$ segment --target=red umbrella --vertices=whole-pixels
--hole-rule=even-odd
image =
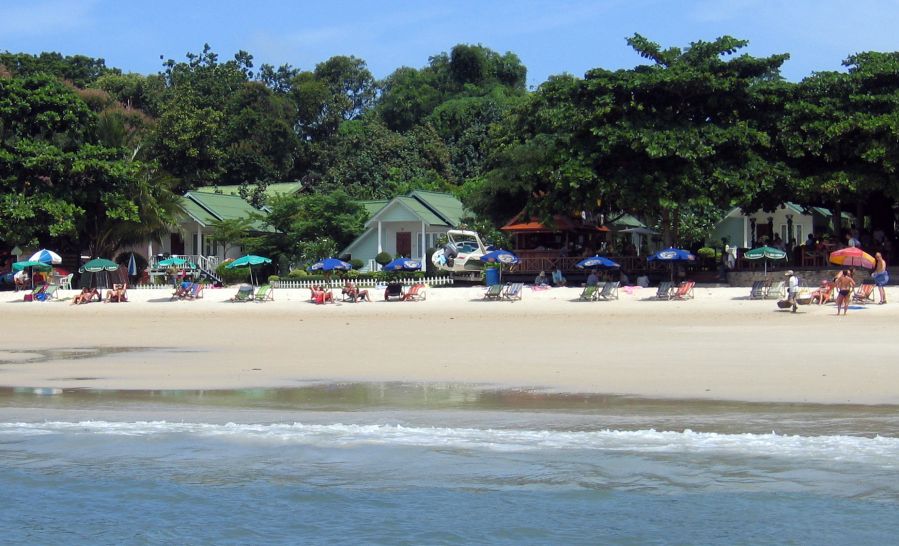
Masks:
[[[829,258],[829,262],[839,265],[849,267],[862,267],[868,269],[874,269],[876,262],[875,258],[858,247],[848,247],[830,253]]]

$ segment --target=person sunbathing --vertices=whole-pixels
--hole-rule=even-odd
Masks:
[[[125,284],[114,284],[112,289],[107,291],[106,298],[104,303],[113,302],[122,302],[126,301],[125,292]]]
[[[363,301],[371,301],[369,295],[369,290],[360,290],[354,283],[347,281],[342,291],[345,296],[351,298],[354,302]]]
[[[333,303],[333,295],[330,290],[325,290],[324,287],[318,286],[312,286],[310,289],[312,293],[312,299],[315,303],[322,304],[330,302]]]
[[[83,287],[81,292],[73,298],[72,305],[83,304],[91,302],[95,295],[100,302],[101,298],[99,293],[96,288]]]

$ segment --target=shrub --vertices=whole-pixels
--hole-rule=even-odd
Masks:
[[[303,279],[309,277],[309,273],[303,269],[294,269],[289,272],[288,277],[291,278],[296,278]]]
[[[716,259],[720,255],[720,251],[716,249],[709,247],[703,247],[697,250],[697,255],[702,258],[707,259]]]
[[[375,258],[376,263],[383,266],[391,262],[393,258],[389,253],[385,252],[380,252]]]
[[[275,282],[280,281],[280,276],[276,275],[270,275],[268,278],[268,282],[271,283]]]
[[[222,280],[224,284],[232,284],[245,282],[249,276],[249,268],[237,268],[231,269],[226,266],[234,260],[230,260],[221,263],[216,269],[216,273]]]
[[[365,264],[364,264],[363,260],[354,258],[349,261],[351,264],[354,270],[358,270],[364,267]]]

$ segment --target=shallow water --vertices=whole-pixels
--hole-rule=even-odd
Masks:
[[[462,385],[353,384],[319,385],[287,390],[131,392],[0,388],[0,519],[5,543],[271,543],[488,544],[801,543],[885,544],[893,542],[899,513],[899,413],[895,407],[830,406],[646,400],[604,396],[494,390]]]

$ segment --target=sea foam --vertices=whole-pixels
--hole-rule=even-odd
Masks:
[[[891,466],[899,459],[899,438],[832,435],[810,436],[771,434],[725,434],[712,432],[639,430],[560,431],[550,430],[412,427],[395,424],[239,424],[235,423],[217,424],[156,421],[122,422],[104,421],[52,422],[34,423],[0,423],[0,436],[30,436],[55,434],[137,436],[172,435],[247,442],[303,444],[322,447],[347,447],[369,445],[504,451],[559,450],[591,450],[615,452],[765,456],[853,462]]]

